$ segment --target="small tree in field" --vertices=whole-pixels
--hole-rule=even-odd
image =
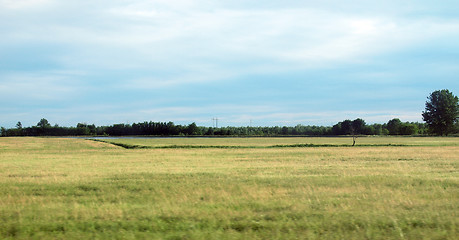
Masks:
[[[359,118],[356,119],[352,121],[350,120],[345,120],[341,122],[338,123],[332,127],[332,133],[338,135],[351,135],[353,139],[353,143],[352,146],[355,146],[358,135],[363,134],[368,129],[364,120]]]
[[[457,123],[459,115],[459,101],[458,97],[453,95],[453,93],[448,90],[438,90],[431,93],[426,102],[425,107],[425,111],[422,113],[423,119],[427,124],[430,132],[439,135],[447,135],[455,130],[455,123]]]

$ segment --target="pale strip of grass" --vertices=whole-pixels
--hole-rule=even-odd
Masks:
[[[456,239],[459,233],[459,157],[459,148],[454,146],[406,147],[364,147],[236,149],[141,149],[127,150],[107,144],[74,139],[9,138],[0,140],[0,238],[39,239],[63,238],[133,239],[137,238],[162,239],[295,239],[300,238],[319,239]]]
[[[123,144],[153,147],[178,146],[219,146],[266,147],[280,145],[311,144],[316,145],[352,145],[352,137],[280,137],[268,138],[264,137],[254,138],[233,138],[229,137],[223,138],[216,138],[138,138],[140,139],[132,138],[110,139],[104,140],[104,141]],[[455,137],[382,137],[378,136],[372,137],[368,137],[358,137],[356,141],[357,145],[396,145],[419,146],[459,146],[459,138]]]

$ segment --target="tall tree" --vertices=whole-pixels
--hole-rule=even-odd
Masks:
[[[366,124],[364,120],[359,118],[353,120],[351,125],[352,127],[353,132],[350,134],[355,134],[360,135],[358,134],[363,134],[365,129]]]
[[[189,135],[196,135],[198,134],[198,130],[199,130],[195,122],[194,122],[190,124],[189,124],[186,129],[186,133]]]
[[[399,135],[402,124],[401,120],[397,118],[395,118],[393,119],[388,121],[387,126],[388,132],[389,130],[389,135]]]
[[[438,90],[431,93],[428,97],[425,106],[425,111],[422,112],[423,120],[427,123],[430,132],[439,135],[447,135],[454,130],[455,124],[458,120],[459,114],[459,101],[458,97],[453,95],[453,93],[446,89],[442,90]]]
[[[37,123],[37,127],[44,129],[45,128],[51,127],[51,125],[48,121],[47,119],[43,118]]]

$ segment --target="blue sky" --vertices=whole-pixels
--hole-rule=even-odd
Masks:
[[[0,126],[13,127],[20,120],[24,126],[35,125],[42,118],[47,118],[53,125],[74,126],[79,122],[101,125],[150,121],[172,121],[179,124],[196,123],[203,126],[212,126],[212,118],[219,117],[219,125],[246,126],[252,122],[253,126],[302,125],[332,125],[345,119],[363,118],[368,123],[383,123],[393,118],[399,118],[403,121],[422,121],[421,115],[427,96],[434,90],[447,89],[459,95],[459,4],[456,0],[432,1],[413,0],[399,1],[341,1],[335,0],[313,1],[284,1],[136,0],[129,1],[117,0],[88,1],[84,0],[0,0]]]

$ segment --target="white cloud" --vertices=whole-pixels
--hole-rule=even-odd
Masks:
[[[242,73],[266,71],[285,71],[296,69],[326,67],[342,63],[352,63],[366,61],[375,55],[397,51],[407,46],[421,44],[441,35],[458,35],[459,22],[444,22],[428,19],[422,21],[379,16],[364,16],[342,13],[332,8],[311,8],[303,7],[292,9],[287,7],[279,9],[258,9],[226,8],[208,1],[137,1],[130,3],[118,1],[106,2],[89,4],[93,9],[87,9],[88,4],[69,4],[77,9],[63,9],[63,13],[59,13],[59,7],[65,7],[64,3],[56,4],[55,10],[47,13],[57,17],[34,23],[26,23],[17,30],[11,29],[5,34],[12,41],[18,40],[41,41],[63,45],[71,49],[60,58],[67,67],[113,69],[132,68],[145,69],[154,66],[171,69],[182,69],[191,64],[212,62]],[[65,14],[71,14],[76,11],[82,19],[68,18]]]
[[[82,74],[77,72],[65,72],[58,72],[13,74],[8,74],[0,75],[1,82],[0,86],[0,90],[2,93],[0,96],[3,102],[9,101],[10,102],[14,101],[23,102],[36,103],[42,101],[60,101],[68,99],[72,96],[78,95],[78,88],[75,84],[75,79],[70,78],[68,74]]]
[[[0,0],[0,4],[2,8],[3,7],[7,9],[15,10],[28,9],[33,9],[39,7],[43,7],[50,6],[48,5],[54,1],[52,0]]]

